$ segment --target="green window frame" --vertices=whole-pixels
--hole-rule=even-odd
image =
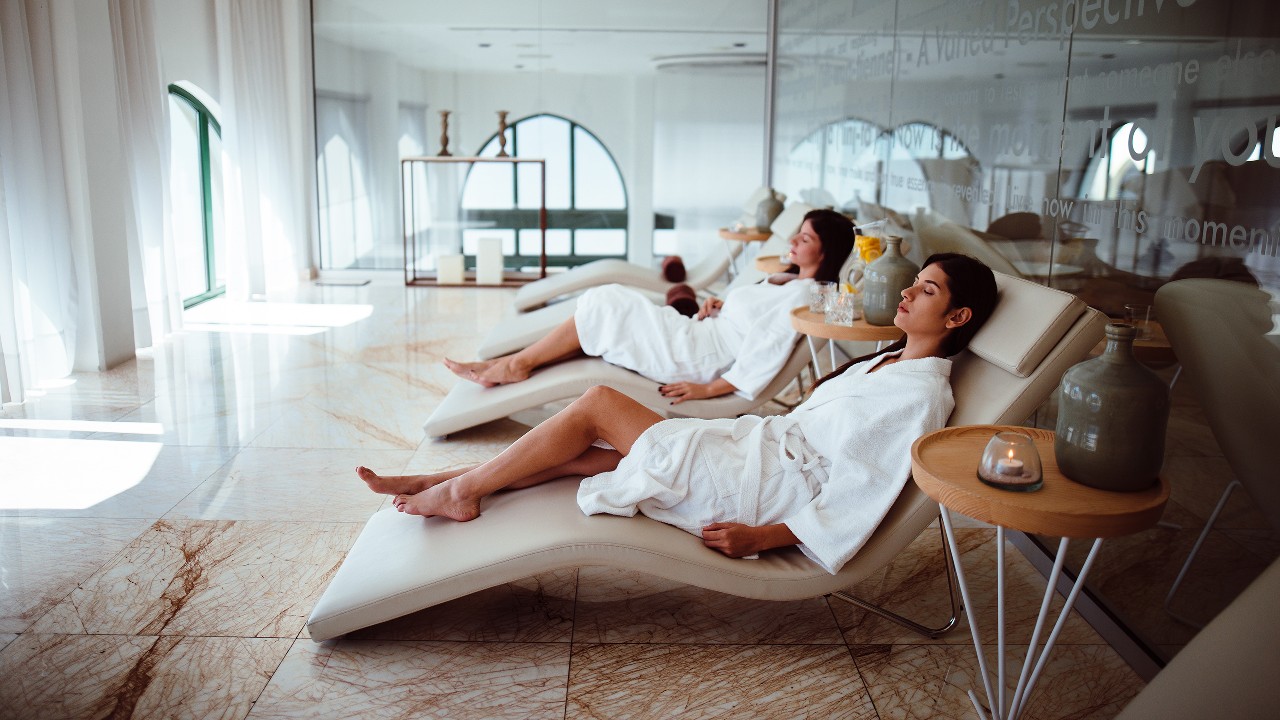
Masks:
[[[210,132],[221,138],[221,126],[208,108],[190,92],[175,84],[169,84],[168,89],[171,96],[175,96],[193,109],[196,113],[198,129],[204,255],[205,291],[183,299],[183,308],[187,309],[212,298],[225,294],[226,288],[217,284],[215,256],[215,227],[213,215],[213,191],[211,161]]]

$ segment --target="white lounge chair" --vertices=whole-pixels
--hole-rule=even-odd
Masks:
[[[538,308],[554,299],[597,286],[616,283],[650,291],[662,297],[675,284],[664,279],[660,269],[644,266],[617,259],[603,259],[594,261],[525,285],[517,291],[513,303],[517,311],[523,312]],[[684,282],[698,291],[707,288],[720,278],[743,249],[744,243],[732,242],[724,252],[712,251],[688,269]],[[799,227],[804,215],[813,208],[802,203],[793,203],[771,224],[772,238],[789,239]]]
[[[427,437],[440,437],[549,403],[580,396],[593,386],[604,385],[620,391],[665,417],[724,418],[748,413],[780,394],[810,361],[810,350],[798,341],[787,361],[770,383],[751,401],[734,394],[707,399],[687,401],[675,406],[658,392],[659,384],[634,372],[596,358],[579,358],[540,369],[523,382],[488,388],[469,382],[458,382],[434,410],[423,426]]]
[[[953,597],[953,620],[939,628],[925,628],[848,595],[846,590],[897,556],[937,515],[937,506],[909,482],[866,546],[835,575],[830,575],[793,548],[764,552],[758,560],[734,560],[703,546],[698,537],[644,517],[584,516],[575,503],[576,480],[564,479],[527,489],[497,494],[485,500],[480,518],[467,523],[403,515],[389,508],[373,515],[307,620],[311,639],[320,641],[492,587],[548,571],[591,565],[615,566],[739,596],[769,600],[793,600],[832,594],[936,637],[953,624],[958,607]],[[990,322],[976,335],[970,349],[955,359],[952,382],[957,404],[949,424],[1016,423],[1028,418],[1056,386],[1065,369],[1082,359],[1102,336],[1105,318],[1075,297],[1023,280],[997,275],[1002,298]]]

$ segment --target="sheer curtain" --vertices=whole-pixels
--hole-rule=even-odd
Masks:
[[[25,0],[6,0],[0,4],[0,182],[0,354],[0,400],[17,403],[25,399],[25,389],[39,384],[43,380],[65,376],[71,371],[75,350],[78,304],[67,185],[54,76],[55,56],[53,21],[48,3]]]
[[[301,271],[309,264],[305,190],[309,184],[299,174],[298,127],[304,127],[303,117],[290,118],[290,100],[299,95],[300,69],[291,54],[300,50],[289,39],[291,13],[297,9],[283,2],[245,2],[241,0],[215,0],[222,112],[222,141],[226,156],[225,175],[228,296],[242,299],[288,291],[295,287]]]
[[[166,87],[161,72],[152,0],[110,0],[110,10],[120,112],[121,133],[132,192],[132,214],[129,226],[129,264],[134,305],[136,346],[147,347],[182,326],[182,301],[178,278],[176,254],[169,229],[168,174],[170,138]]]

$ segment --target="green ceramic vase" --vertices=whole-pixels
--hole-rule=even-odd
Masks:
[[[902,237],[890,236],[885,239],[886,247],[884,255],[868,264],[864,272],[862,292],[864,318],[868,324],[879,326],[892,325],[902,299],[901,292],[912,284],[921,269],[902,255],[900,249]]]
[[[1170,404],[1168,387],[1158,376],[1135,359],[1131,349],[1137,331],[1132,325],[1110,324],[1106,328],[1106,347],[1101,356],[1080,363],[1067,370],[1061,381],[1058,396],[1059,403],[1054,450],[1058,466],[1063,474],[1074,481],[1103,490],[1136,491],[1147,489],[1157,481],[1163,463],[1166,431]]]

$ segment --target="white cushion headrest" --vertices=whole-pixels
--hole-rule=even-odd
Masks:
[[[1087,305],[1075,296],[1022,279],[996,272],[995,277],[998,290],[998,302],[991,317],[971,340],[969,350],[979,357],[1019,377],[1028,377],[1039,365],[1086,309]],[[1044,328],[1038,332],[1028,332],[1029,328]]]

